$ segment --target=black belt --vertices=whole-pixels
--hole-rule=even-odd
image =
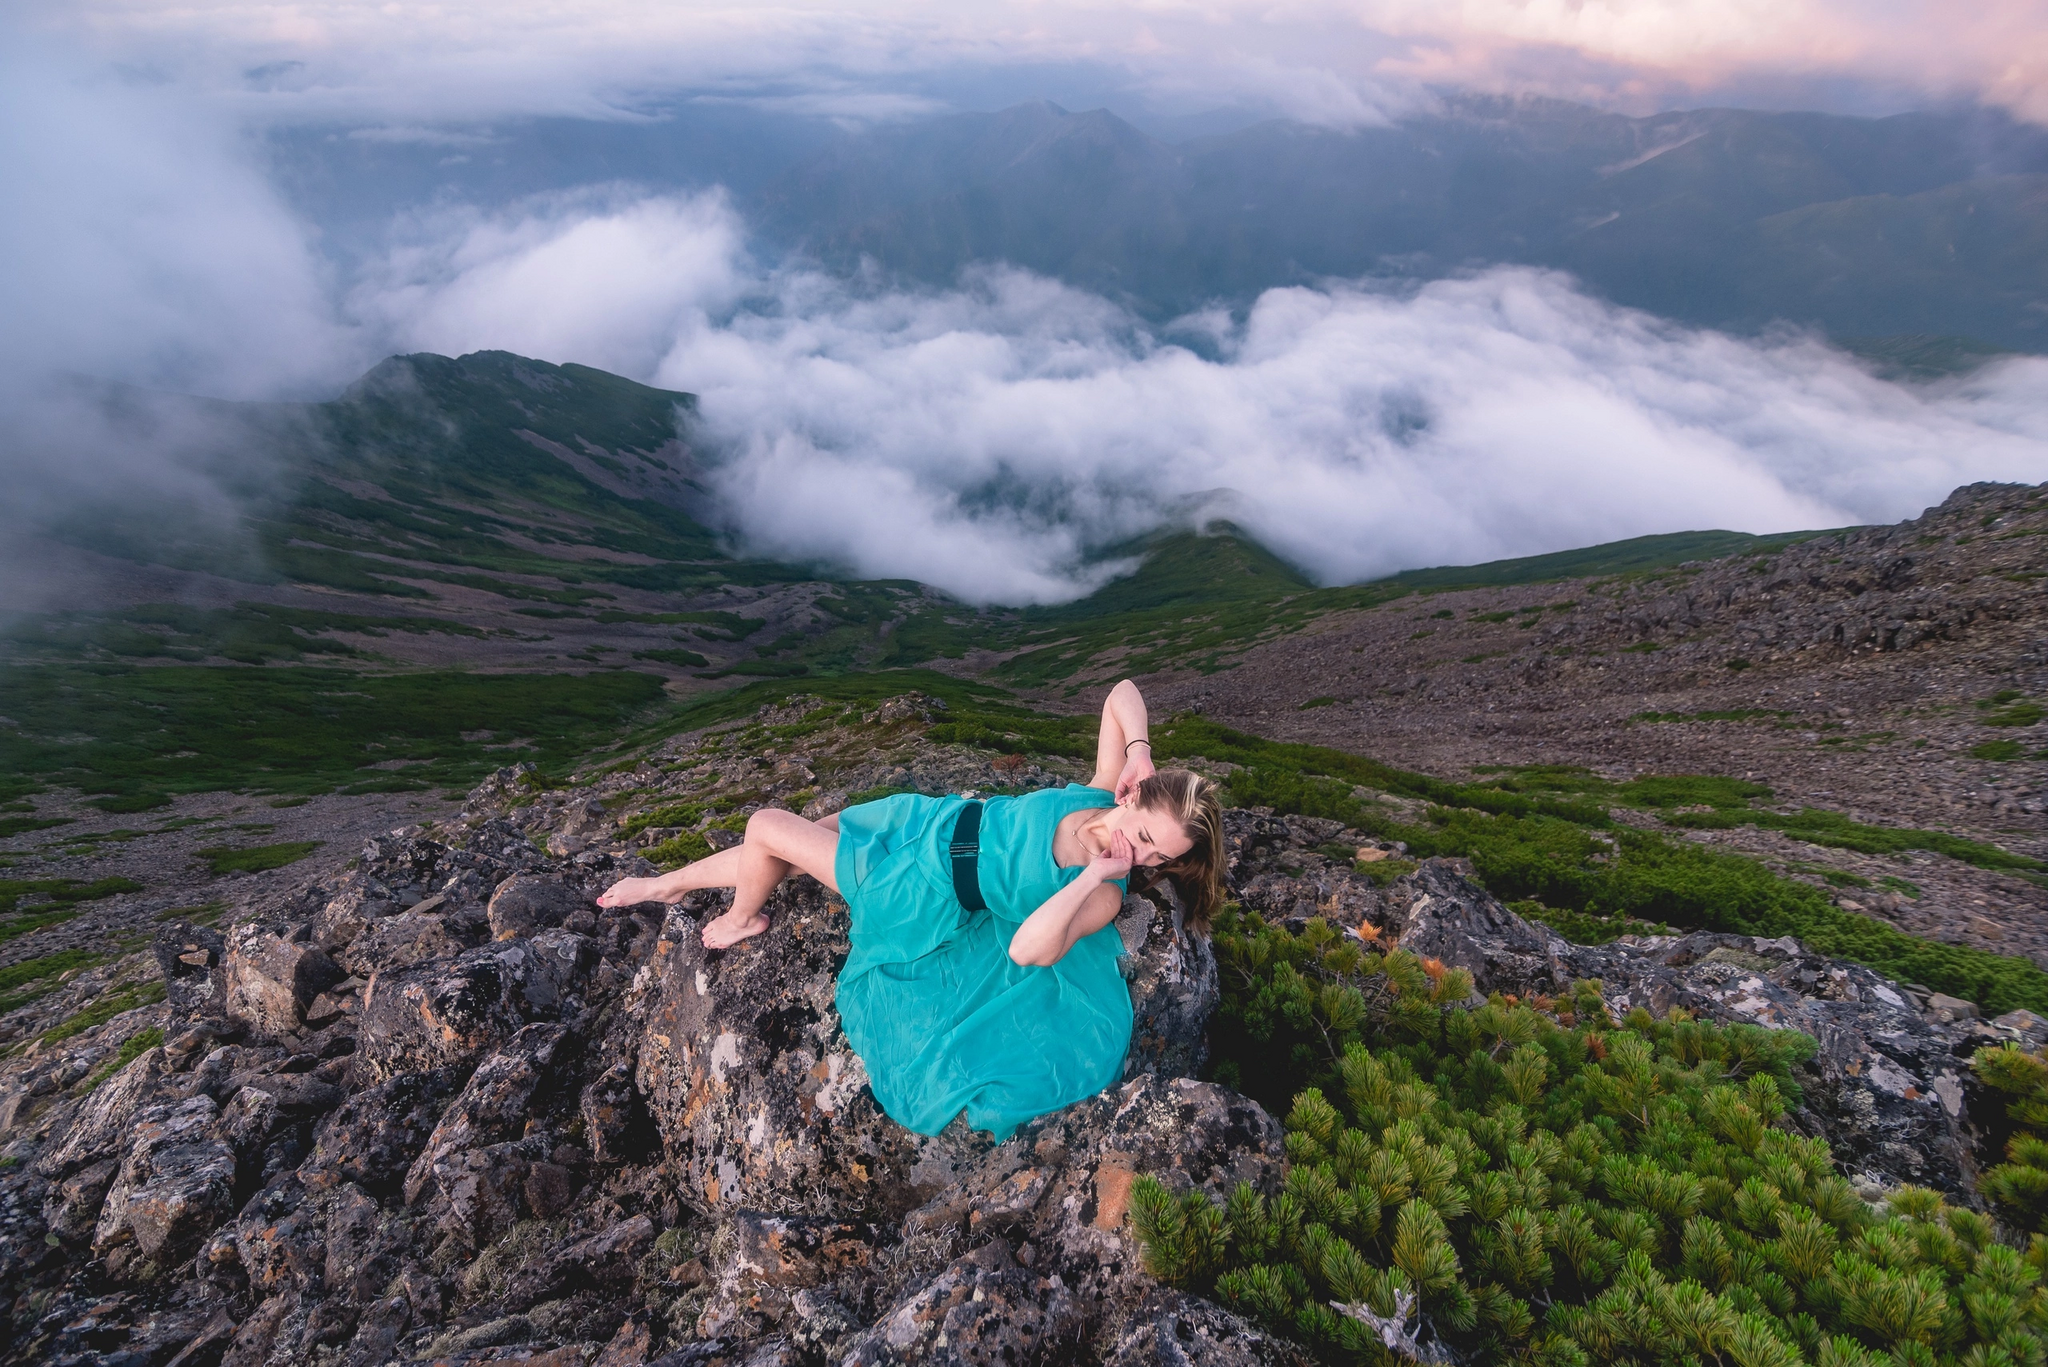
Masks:
[[[980,800],[967,800],[959,811],[949,849],[955,895],[961,906],[969,912],[987,908],[981,893],[978,876],[979,831],[983,805]]]

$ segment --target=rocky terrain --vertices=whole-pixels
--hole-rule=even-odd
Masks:
[[[1450,778],[1490,765],[1582,765],[1613,779],[1648,773],[1719,774],[1768,784],[1779,808],[1820,807],[1876,824],[1950,831],[2038,858],[2048,856],[2048,734],[2038,702],[2048,698],[2048,486],[1977,485],[1962,489],[1918,519],[1804,542],[1769,557],[1737,556],[1646,575],[1433,593],[1326,617],[1309,629],[1254,646],[1222,673],[1164,672],[1139,680],[1160,709],[1189,708],[1266,735],[1325,744]],[[1920,895],[1851,890],[1844,899],[1915,934],[2048,961],[2048,887],[1931,855],[1871,857],[1819,847],[1753,827],[1694,834],[1818,882],[1823,872],[1910,881]]]
[[[807,878],[783,885],[769,932],[724,952],[705,952],[695,933],[725,895],[698,892],[676,907],[597,908],[593,895],[618,876],[734,839],[747,811],[769,803],[820,815],[881,788],[990,792],[1065,782],[1056,768],[927,740],[928,705],[912,697],[867,710],[805,701],[684,737],[581,788],[549,790],[530,767],[501,770],[448,818],[371,836],[348,867],[269,888],[215,926],[165,921],[147,950],[86,971],[2,1021],[13,1043],[0,1067],[0,1281],[7,1299],[7,1361],[203,1367],[225,1364],[529,1363],[537,1367],[914,1362],[1288,1363],[1297,1353],[1217,1306],[1158,1284],[1142,1270],[1127,1214],[1133,1181],[1150,1174],[1176,1190],[1277,1189],[1285,1166],[1278,1121],[1254,1103],[1200,1077],[1220,987],[1215,960],[1163,891],[1128,898],[1119,920],[1139,1023],[1121,1084],[996,1144],[961,1127],[923,1139],[881,1116],[832,1010],[833,979],[847,951],[845,908]],[[1826,1138],[1866,1194],[1909,1180],[1967,1196],[1967,1178],[1995,1144],[1998,1108],[1975,1097],[1966,1056],[1987,1038],[2048,1043],[2048,1025],[2023,1011],[1985,1023],[1968,1003],[1929,997],[1783,941],[1700,934],[1575,947],[1515,915],[1442,860],[1383,884],[1330,850],[1368,838],[1337,823],[1246,810],[1229,813],[1232,896],[1283,925],[1320,916],[1472,971],[1481,990],[1536,993],[1595,976],[1617,1014],[1637,1005],[1808,1031],[1820,1042],[1793,1125]]]

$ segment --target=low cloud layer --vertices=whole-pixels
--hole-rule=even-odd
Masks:
[[[986,268],[944,293],[871,292],[812,273],[754,274],[739,249],[744,235],[720,200],[640,200],[476,221],[418,260],[418,277],[383,279],[357,305],[415,346],[449,352],[496,345],[556,360],[588,360],[701,397],[700,445],[734,531],[757,553],[831,561],[863,575],[924,579],[975,601],[1040,602],[1075,596],[1109,572],[1089,557],[1147,530],[1225,516],[1326,582],[1352,582],[1408,568],[1536,553],[1648,533],[1715,527],[1764,532],[1900,519],[1973,479],[2048,480],[2048,360],[2014,360],[1950,385],[1909,389],[1877,379],[1839,353],[1800,335],[1754,341],[1677,327],[1591,299],[1559,275],[1508,267],[1393,294],[1347,285],[1268,291],[1243,318],[1200,316],[1157,334],[1102,299],[1014,269]]]
[[[228,397],[329,395],[386,353],[499,348],[600,367],[703,396],[697,439],[734,536],[754,551],[927,581],[977,601],[1044,602],[1081,594],[1114,568],[1099,557],[1149,530],[1229,517],[1326,582],[1353,581],[1404,568],[1548,551],[1650,532],[1712,527],[1770,531],[1907,517],[1969,479],[2048,480],[2048,360],[2013,360],[1944,387],[1895,387],[1808,338],[1747,341],[1667,325],[1593,300],[1560,276],[1506,268],[1393,294],[1344,283],[1268,292],[1242,316],[1200,316],[1163,331],[1063,284],[992,264],[943,292],[895,292],[749,258],[746,230],[721,195],[666,196],[614,185],[493,210],[443,206],[393,226],[389,248],[346,279],[279,199],[230,126],[164,91],[118,85],[0,35],[0,174],[15,192],[0,213],[0,309],[0,474],[10,486],[0,538],[113,490],[170,506],[217,507],[194,425],[97,427],[66,374]]]

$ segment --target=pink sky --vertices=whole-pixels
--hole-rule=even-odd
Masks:
[[[1374,122],[1413,106],[1424,83],[1554,95],[1634,112],[1712,102],[1868,109],[1976,98],[2048,122],[2048,2],[2032,0],[1478,0],[1086,0],[999,0],[967,6],[923,0],[710,4],[649,0],[466,0],[397,4],[331,0],[274,5],[243,0],[29,0],[37,27],[83,39],[110,57],[248,101],[278,117],[462,118],[521,112],[589,113],[647,94],[687,87],[779,90],[782,97],[862,119],[917,111],[921,102],[890,91],[891,84],[944,68],[1087,62],[1126,72],[1132,86],[1189,107],[1247,102],[1326,124]],[[252,93],[246,71],[279,62],[304,64],[269,74]]]

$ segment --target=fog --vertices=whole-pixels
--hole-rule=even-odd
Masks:
[[[1347,283],[1266,292],[1241,318],[1217,311],[1154,332],[1106,300],[1012,268],[982,268],[945,292],[885,291],[799,269],[762,270],[744,256],[744,229],[718,196],[543,204],[446,228],[450,236],[404,254],[354,302],[406,347],[454,353],[493,345],[556,361],[580,359],[702,397],[693,435],[732,529],[753,553],[834,562],[859,575],[922,579],[974,601],[1043,602],[1076,596],[1108,571],[1090,556],[1146,531],[1226,516],[1324,582],[1354,582],[1406,568],[1523,555],[1649,533],[1712,527],[1764,532],[1893,520],[1916,513],[1964,481],[2048,479],[2048,360],[2018,359],[1939,386],[1900,387],[1801,334],[1746,340],[1675,326],[1589,298],[1561,275],[1507,267],[1391,293]]]
[[[587,364],[702,396],[690,433],[734,542],[752,553],[826,562],[858,575],[917,578],[977,602],[1051,602],[1083,594],[1118,566],[1101,558],[1134,535],[1228,517],[1324,582],[1352,582],[1405,568],[1537,553],[1654,532],[1717,527],[1763,532],[1901,519],[1969,480],[2048,480],[2048,359],[2012,359],[1943,385],[1896,386],[1807,336],[1744,339],[1679,327],[1603,303],[1557,274],[1503,267],[1397,291],[1344,280],[1280,290],[1160,328],[1068,285],[991,262],[942,290],[910,291],[751,255],[747,228],[721,193],[674,195],[618,184],[504,205],[435,204],[406,213],[365,263],[343,269],[278,197],[243,128],[220,107],[168,83],[139,82],[40,42],[0,33],[0,173],[15,191],[0,214],[0,304],[10,321],[0,340],[0,474],[11,490],[0,534],[14,543],[110,492],[233,516],[235,501],[203,467],[203,409],[182,410],[178,424],[106,426],[67,376],[234,398],[326,396],[390,352],[495,349]]]

